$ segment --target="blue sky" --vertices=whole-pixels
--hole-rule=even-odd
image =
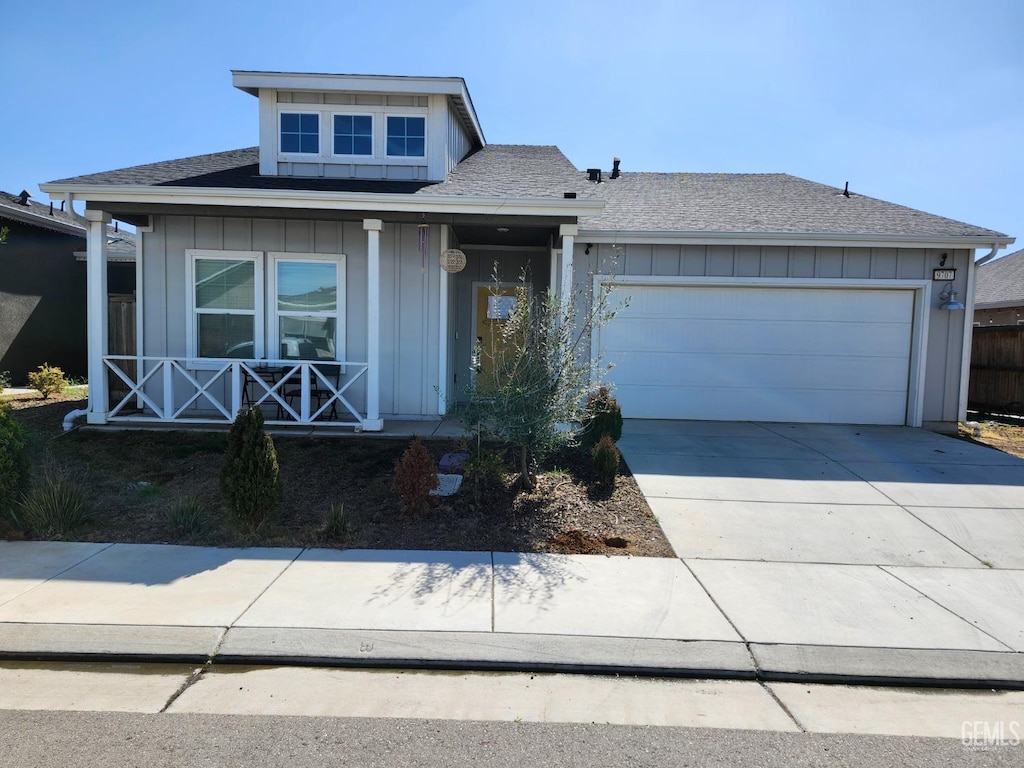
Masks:
[[[4,4],[0,83],[6,106],[0,126],[0,189],[15,193],[25,188],[43,202],[37,183],[68,176],[252,145],[257,141],[257,100],[231,87],[230,69],[464,76],[489,143],[557,144],[577,167],[610,167],[613,156],[621,156],[623,170],[742,172],[785,172],[854,191],[1001,231],[1019,239],[1009,250],[1024,248],[1024,3],[1019,0],[890,0],[761,2],[670,0],[475,1],[275,2],[53,0]]]

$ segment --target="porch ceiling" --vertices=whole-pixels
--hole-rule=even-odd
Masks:
[[[557,226],[516,226],[514,222],[506,225],[458,225],[453,227],[454,234],[461,245],[479,245],[521,247],[547,247],[558,232]],[[502,233],[498,228],[509,230]]]

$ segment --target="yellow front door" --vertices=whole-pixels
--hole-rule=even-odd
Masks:
[[[475,333],[477,345],[477,357],[474,363],[477,388],[485,391],[494,387],[494,372],[497,365],[505,356],[507,351],[514,347],[515,341],[507,337],[505,333],[509,316],[514,306],[516,294],[520,284],[503,285],[497,286],[491,284],[476,287],[475,296],[476,313],[475,322]]]

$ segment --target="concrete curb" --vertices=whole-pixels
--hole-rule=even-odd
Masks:
[[[110,658],[167,662],[189,662],[204,663],[214,654],[225,631],[225,627],[195,627],[171,626],[57,624],[0,623],[0,659],[49,659],[58,660]]]
[[[207,627],[0,623],[0,660],[40,660],[57,661],[112,660],[237,665],[265,665],[557,672],[834,684],[1024,690],[1024,654],[1015,652],[770,644],[729,641],[682,640],[503,633],[244,627]]]
[[[757,664],[759,680],[772,681],[820,682],[937,687],[1024,689],[1024,654],[1015,652],[962,650],[823,646],[750,643],[750,649]]]
[[[706,641],[498,633],[258,628],[230,628],[215,657],[214,662],[262,664],[270,663],[381,667],[445,668],[452,669],[563,671],[741,679],[755,679],[754,663],[742,642]]]

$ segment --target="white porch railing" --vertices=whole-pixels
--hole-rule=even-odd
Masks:
[[[195,359],[121,355],[103,357],[104,366],[117,378],[111,381],[112,403],[105,420],[115,423],[134,422],[220,424],[232,422],[240,409],[249,405],[263,406],[267,425],[321,425],[363,427],[364,417],[349,400],[351,386],[368,371],[368,363],[324,360],[244,360],[220,358]]]

